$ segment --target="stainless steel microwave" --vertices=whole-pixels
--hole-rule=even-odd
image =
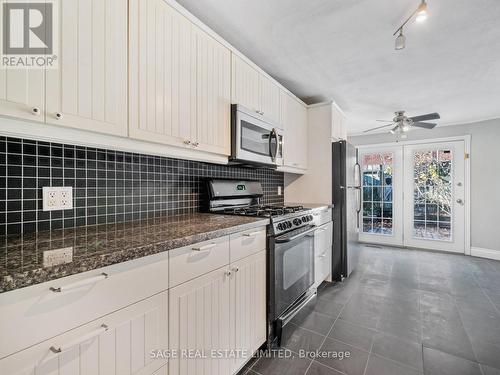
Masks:
[[[234,103],[231,107],[232,139],[231,154],[230,161],[238,163],[251,164],[266,166],[273,168],[283,165],[283,137],[282,130],[270,120],[258,113],[243,106]]]

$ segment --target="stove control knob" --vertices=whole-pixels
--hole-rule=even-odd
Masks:
[[[292,226],[292,222],[291,221],[287,221],[286,224],[287,224],[287,228],[291,228]]]
[[[309,222],[310,221],[314,220],[313,219],[313,216],[312,215],[308,215]]]
[[[297,226],[301,224],[302,222],[303,221],[299,218],[297,218],[293,220],[293,224]]]
[[[282,229],[283,231],[283,225],[284,224],[280,223],[277,225],[277,229],[281,231]]]

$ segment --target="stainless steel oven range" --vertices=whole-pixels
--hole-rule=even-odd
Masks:
[[[267,275],[267,302],[268,342],[269,346],[280,346],[283,329],[298,312],[304,306],[317,294],[313,287],[314,281],[314,234],[316,227],[314,211],[300,206],[287,206],[265,205],[261,204],[263,192],[260,182],[222,179],[212,179],[208,181],[208,188],[207,211],[214,213],[269,217],[270,221],[268,228]]]

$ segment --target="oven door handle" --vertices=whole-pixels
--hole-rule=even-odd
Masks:
[[[317,230],[317,226],[314,226],[310,229],[295,235],[289,236],[280,236],[275,238],[275,242],[278,243],[285,243],[293,241],[301,238],[305,236],[309,235]]]

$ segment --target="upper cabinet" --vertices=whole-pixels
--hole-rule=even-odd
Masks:
[[[278,124],[282,124],[281,122],[280,105],[280,87],[276,83],[266,76],[260,73],[259,81],[260,103],[260,109],[263,115]]]
[[[128,27],[127,22],[128,4],[127,0],[101,1],[82,0],[78,1],[61,1],[57,2],[59,9],[59,69],[48,69],[46,75],[46,123],[118,135],[127,135],[127,53],[128,49],[127,32]]]
[[[199,148],[205,151],[226,155],[230,155],[230,129],[231,131],[230,120],[231,70],[231,52],[203,31],[197,30],[196,34],[197,46],[197,121],[196,143],[199,143]]]
[[[281,96],[282,122],[285,130],[284,143],[284,167],[295,169],[307,170],[308,162],[308,141],[307,118],[307,108],[303,103],[287,92],[281,90]]]
[[[232,103],[240,104],[266,117],[279,125],[281,124],[280,111],[280,87],[272,80],[267,76],[260,72],[246,61],[234,53],[232,55]]]
[[[11,117],[34,121],[45,122],[44,102],[45,98],[45,71],[26,68],[21,69],[0,69],[0,114]]]
[[[259,71],[251,66],[251,65],[235,54],[232,54],[232,93],[231,98],[233,103],[242,105],[258,112],[260,112]]]
[[[127,33],[127,20],[128,4],[127,0],[119,0],[104,2],[88,0],[57,2],[59,17],[58,28],[58,67],[45,70],[30,68],[0,70],[0,114],[13,117],[105,133],[119,135],[127,135],[127,52],[128,48]]]
[[[331,126],[332,126],[331,132],[332,136],[332,140],[336,141],[341,140],[345,140],[347,137],[347,128],[346,124],[347,120],[343,113],[335,103],[332,103],[331,107],[332,109],[332,122]]]
[[[186,18],[161,0],[130,0],[130,102],[129,131],[132,138],[229,155],[230,151],[230,51],[201,30],[197,28]]]

